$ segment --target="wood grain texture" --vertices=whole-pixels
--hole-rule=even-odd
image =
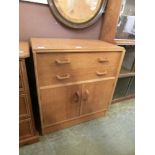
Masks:
[[[73,39],[66,39],[42,38],[31,38],[31,46],[33,50],[33,52],[50,52],[51,49],[51,52],[59,52],[59,53],[72,51],[73,52],[86,52],[84,51],[92,52],[99,51],[97,52],[108,51],[122,51],[124,48],[114,45],[111,44],[103,41],[97,40],[91,40]]]
[[[116,45],[135,45],[135,40],[133,39],[116,39],[114,40]]]
[[[65,120],[71,119],[77,117],[79,117],[80,113],[80,108],[81,102],[80,104],[81,96],[81,89],[82,89],[81,85],[71,85],[73,86],[68,86],[55,88],[42,90],[40,93],[41,93],[41,98],[43,117],[43,124],[45,127],[50,125],[58,123]]]
[[[27,42],[21,42],[20,45],[20,51],[23,51],[22,55],[20,55],[19,64],[19,92],[20,90],[19,97],[19,134],[19,141],[20,145],[21,145],[34,142],[37,140],[38,140],[37,132],[35,128],[33,117],[31,101],[29,89],[27,73],[26,66],[25,58],[28,58],[29,56],[29,47]]]
[[[40,85],[41,86],[45,86],[57,84],[64,84],[70,82],[82,81],[87,80],[104,78],[109,77],[115,77],[117,72],[117,69],[119,65],[121,54],[121,52],[111,52],[97,53],[93,52],[95,53],[49,53],[45,54],[41,53],[42,54],[37,54],[37,59],[38,77]],[[70,62],[68,63],[59,64],[55,61],[65,62],[66,60]],[[57,77],[57,76],[62,77],[62,79]],[[106,74],[101,74],[104,73]]]
[[[60,123],[52,125],[53,126],[50,126],[43,128],[43,132],[41,133],[45,134],[56,131],[72,126],[78,124],[82,122],[84,122],[94,119],[104,116],[106,114],[106,110],[102,110],[104,111],[99,111],[94,113],[83,115],[82,115],[79,117],[68,120],[66,120]]]
[[[30,56],[29,53],[29,46],[28,42],[24,41],[21,41],[19,44],[19,58],[26,58]]]
[[[101,115],[101,113],[104,114],[112,100],[113,93],[117,80],[125,52],[123,48],[101,41],[77,40],[55,39],[46,39],[36,39],[31,39],[31,44],[32,46],[34,63],[37,89],[41,119],[42,134],[52,131],[58,130],[81,122],[86,121]],[[57,82],[53,80],[53,77],[58,74],[59,72],[60,77],[58,77]],[[74,80],[70,80],[71,76],[68,76],[68,74],[74,75]],[[76,49],[76,45],[83,47]],[[108,74],[108,70],[111,70]],[[91,74],[96,76],[90,76]]]
[[[106,8],[105,15],[103,17],[102,26],[100,36],[100,40],[103,40],[108,42],[115,43],[115,41],[114,41],[116,33],[117,25],[119,17],[121,5],[122,0],[108,0],[107,6]]]
[[[98,111],[104,110],[108,108],[109,103],[111,95],[111,94],[115,80],[115,79],[111,80],[104,80],[99,82],[87,83],[82,85],[82,101],[81,105],[82,105],[80,114],[82,115],[92,113]]]
[[[20,94],[19,97],[19,115],[20,119],[22,119],[30,117],[30,110],[29,103],[29,99],[27,95],[28,94]]]

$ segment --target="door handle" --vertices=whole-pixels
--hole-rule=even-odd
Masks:
[[[96,75],[101,76],[107,75],[107,71],[102,72],[96,71]]]
[[[58,59],[54,61],[58,64],[69,64],[70,63],[69,59],[62,60],[58,60]]]
[[[65,74],[67,75],[56,75],[56,77],[58,80],[62,80],[69,79],[70,78],[70,74]]]
[[[73,94],[73,101],[77,103],[79,103],[80,99],[80,93],[81,92],[77,91]]]
[[[86,89],[83,96],[83,100],[86,101],[88,100],[89,96],[89,91],[90,90]]]

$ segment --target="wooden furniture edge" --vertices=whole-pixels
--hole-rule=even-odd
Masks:
[[[19,58],[22,59],[26,58],[30,56],[29,49],[29,43],[26,41],[20,41],[19,44]]]
[[[123,52],[122,50],[122,53],[119,66],[117,72],[117,73],[114,84],[113,90],[111,94],[111,97],[109,103],[108,108],[109,110],[110,104],[112,104],[112,101],[115,90],[117,84],[117,80],[118,81],[121,68],[124,57],[125,53],[125,48]]]
[[[39,87],[38,89],[39,83],[38,77],[37,74],[38,76],[37,69],[38,71],[37,66],[36,62],[37,64],[36,57],[36,53],[32,53],[33,55],[32,54],[33,58],[34,67],[35,69],[34,68],[35,74],[35,79],[37,92],[38,100],[39,110],[40,116],[41,130],[42,133],[43,129],[43,122],[42,111],[41,108],[42,110],[41,105],[40,92]]]
[[[116,39],[114,40],[116,45],[135,45],[135,40],[133,39]]]
[[[125,73],[121,73],[119,74],[119,78],[130,77],[135,76],[135,72],[131,71],[132,72]]]
[[[100,38],[98,39],[112,43],[116,43],[114,41],[116,35],[117,25],[119,17],[121,6],[122,0],[108,0],[108,1],[105,13],[102,18],[103,18],[102,25],[100,33]]]
[[[32,50],[33,53],[38,52],[38,53],[53,52],[62,52],[60,53],[67,52],[85,52],[103,52],[103,50],[108,52],[109,51],[122,51],[123,49],[123,47],[118,46],[114,44],[110,43],[107,42],[102,40],[98,40],[80,39],[62,39],[46,38],[30,38],[30,42]],[[53,48],[51,44],[49,42],[48,44],[46,43],[42,43],[42,45],[37,46],[35,42],[38,41],[43,41],[48,40],[50,42],[54,41],[58,41],[56,40],[63,42],[64,40],[67,45],[68,43],[68,47],[64,49],[62,48]],[[89,48],[89,44],[92,43],[96,43],[94,44],[95,46],[97,42],[97,47],[99,48]],[[83,42],[88,42],[84,45],[86,46],[83,46]],[[78,42],[78,45],[74,43],[77,42]],[[78,46],[79,48],[75,47]],[[98,47],[99,45],[101,47]],[[49,44],[50,44],[50,48],[49,45]],[[73,40],[73,44],[72,42]]]
[[[39,140],[39,134],[37,131],[35,135],[28,138],[19,140],[20,145],[18,146],[22,146],[34,143],[34,142],[38,142]]]
[[[126,96],[115,99],[112,100],[112,104],[117,103],[122,101],[127,100],[134,98],[135,98],[135,95],[128,95],[130,96]]]
[[[102,110],[104,111],[95,112],[93,115],[92,113],[78,117],[79,118],[70,119],[72,120],[64,121],[63,123],[59,124],[52,125],[48,127],[43,128],[43,132],[42,133],[43,135],[51,132],[60,130],[65,128],[70,127],[73,125],[78,125],[79,123],[83,123],[90,120],[99,118],[100,117],[105,115],[106,114],[106,110]]]
[[[22,122],[24,122],[26,120],[31,120],[31,121],[33,128],[30,129],[32,130],[34,135],[30,136],[25,139],[24,138],[19,140],[19,145],[22,146],[20,145],[30,144],[34,142],[39,141],[39,136],[38,131],[36,131],[35,125],[33,112],[32,107],[32,103],[30,95],[29,83],[27,73],[26,62],[25,58],[31,57],[30,56],[29,47],[29,43],[26,41],[20,41],[19,46],[20,44],[20,49],[18,49],[23,51],[22,55],[19,51],[19,63],[21,63],[20,68],[21,66],[21,72],[23,85],[25,89],[21,91],[19,89],[19,96],[20,94],[22,95],[26,95],[27,97],[28,102],[27,103],[29,107],[30,116],[27,118],[19,118],[19,123]]]

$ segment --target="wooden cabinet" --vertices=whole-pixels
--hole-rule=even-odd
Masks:
[[[104,115],[107,110],[109,105],[111,102],[112,97],[117,80],[124,55],[124,48],[119,47],[105,42],[92,40],[81,40],[59,39],[52,39],[32,38],[31,41],[35,71],[37,89],[40,113],[41,117],[41,122],[42,134],[57,130],[85,121]]]
[[[27,42],[20,42],[20,46],[19,55],[20,56],[19,61],[19,139],[20,145],[25,144],[31,143],[36,141],[38,140],[38,136],[35,128],[32,111],[30,94],[29,90],[27,74],[26,67],[26,58],[29,57],[29,51],[28,47],[29,47]]]

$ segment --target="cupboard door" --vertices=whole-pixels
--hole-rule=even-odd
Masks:
[[[109,102],[111,97],[115,79],[111,79],[109,80],[100,81],[84,84],[82,87],[82,103],[81,114],[86,114],[95,112],[105,110],[107,109]]]
[[[41,102],[43,121],[43,126],[46,127],[51,126],[51,125],[65,121],[79,116],[80,114],[81,93],[81,85],[69,85],[71,86],[54,87],[56,88],[45,89],[41,90]]]

